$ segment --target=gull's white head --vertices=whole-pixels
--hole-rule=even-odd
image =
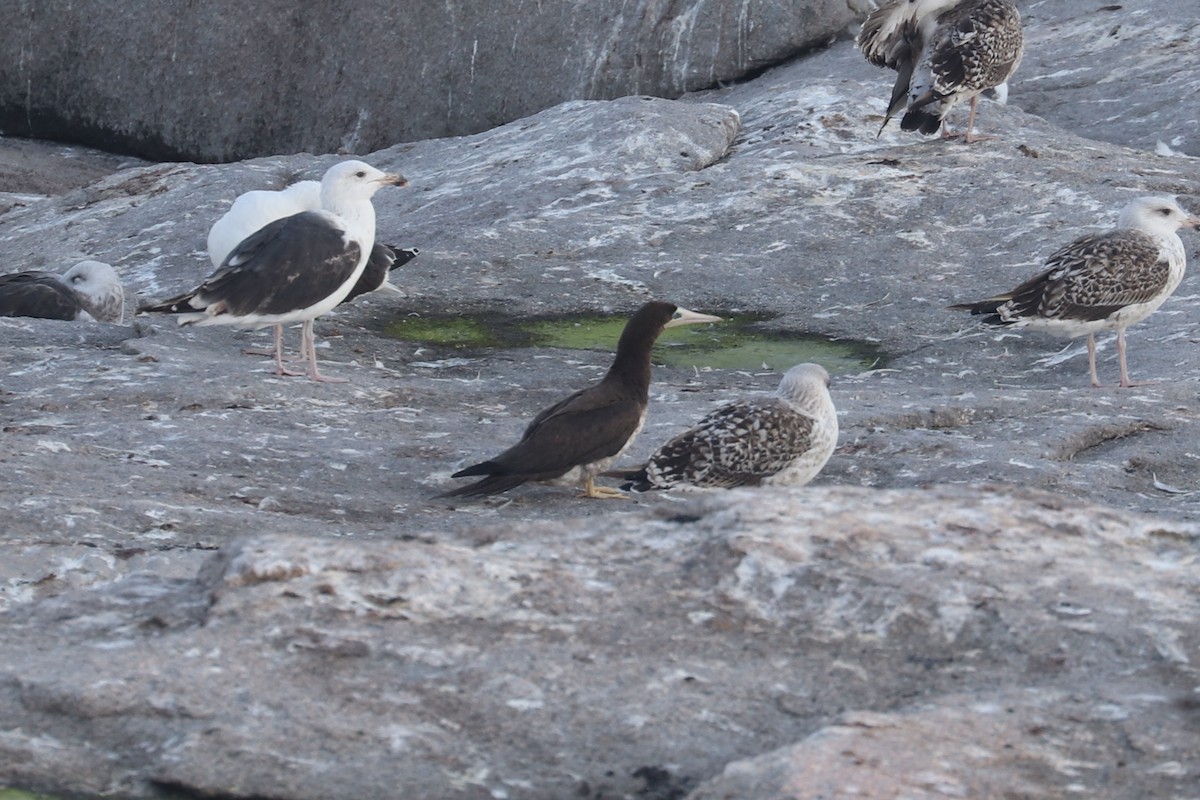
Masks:
[[[361,161],[351,160],[337,164],[327,170],[321,181],[322,206],[329,207],[328,200],[335,198],[369,199],[383,186],[406,186],[408,181],[401,175],[383,172]]]
[[[1193,228],[1200,227],[1200,217],[1190,215],[1182,209],[1174,198],[1158,196],[1145,196],[1134,199],[1122,209],[1118,223],[1118,228],[1132,228],[1142,230],[1153,235],[1173,235],[1179,228]]]
[[[124,313],[124,291],[118,275],[112,266],[102,262],[86,260],[77,264],[62,275],[62,280],[79,294],[88,313],[98,321],[118,324],[122,321]]]
[[[826,369],[816,363],[802,363],[791,368],[785,373],[780,382],[778,390],[778,395],[788,400],[805,405],[822,397],[828,398],[828,388],[830,384],[830,377]]]

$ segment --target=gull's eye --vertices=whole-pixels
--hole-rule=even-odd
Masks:
[[[360,170],[354,174],[359,178],[364,178],[365,176],[365,172]]]

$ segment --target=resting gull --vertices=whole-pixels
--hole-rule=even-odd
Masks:
[[[603,473],[631,481],[621,488],[643,491],[684,486],[723,488],[751,485],[803,486],[813,479],[826,464],[836,445],[839,432],[836,411],[828,391],[829,375],[821,365],[807,363],[794,366],[782,377],[776,395],[733,402],[712,411],[691,428],[658,448],[641,468]]]
[[[119,324],[124,317],[124,293],[119,277],[111,265],[97,261],[85,260],[78,263],[62,275],[40,271],[27,271],[0,276],[0,316],[19,316],[66,320],[91,320]]]
[[[319,210],[321,206],[320,193],[321,183],[317,181],[300,181],[280,190],[252,190],[238,196],[230,208],[210,229],[207,239],[207,251],[214,267],[219,267],[231,251],[244,240],[271,222],[302,212]],[[417,248],[401,248],[375,243],[369,262],[353,289],[342,302],[347,302],[363,294],[378,291],[393,293],[403,293],[389,279],[389,273],[419,255]]]
[[[642,306],[627,323],[621,335],[613,363],[601,381],[566,398],[539,413],[527,427],[519,442],[498,456],[456,472],[452,477],[486,476],[479,481],[444,493],[439,498],[496,494],[530,481],[582,486],[584,496],[592,498],[624,497],[617,489],[596,486],[593,479],[627,448],[642,428],[647,411],[651,368],[651,348],[666,327],[720,321],[719,317],[693,312],[666,302],[652,301]]]
[[[1023,52],[1023,31],[1019,13],[1012,0],[895,0],[868,15],[856,39],[857,45],[871,63],[898,71],[881,132],[894,115],[905,109],[900,125],[904,131],[916,130],[928,135],[936,133],[955,104],[970,99],[970,111],[965,137],[968,143],[989,137],[974,137],[973,128],[980,93],[1003,86],[1002,95],[1007,96],[1006,83],[1019,66]]]
[[[1129,379],[1126,360],[1125,329],[1156,311],[1181,283],[1186,267],[1186,252],[1177,231],[1182,227],[1200,227],[1200,218],[1186,214],[1174,199],[1150,196],[1134,199],[1122,209],[1116,230],[1083,236],[1049,256],[1044,271],[1009,292],[981,301],[954,305],[949,308],[987,315],[985,323],[1029,328],[1073,338],[1086,334],[1091,382],[1095,388],[1101,385],[1097,376],[1095,354],[1095,332],[1116,329],[1121,388],[1139,385]]]
[[[141,310],[179,314],[179,325],[230,325],[255,329],[275,324],[276,375],[293,375],[282,366],[282,324],[303,322],[301,349],[308,363],[308,375],[313,381],[343,381],[322,376],[317,369],[312,320],[332,309],[350,294],[367,265],[375,237],[375,213],[370,199],[382,186],[407,184],[402,176],[384,173],[360,161],[346,161],[329,168],[321,182],[321,210],[303,211],[271,222],[234,247],[219,267],[194,290]]]

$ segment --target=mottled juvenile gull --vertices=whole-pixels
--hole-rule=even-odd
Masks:
[[[628,480],[623,489],[638,491],[686,486],[725,488],[749,485],[803,486],[814,478],[830,458],[838,438],[837,414],[828,391],[829,375],[821,365],[809,363],[794,366],[782,377],[776,395],[738,401],[712,411],[693,427],[659,447],[639,469],[610,471],[603,474]]]
[[[124,316],[124,291],[116,271],[108,264],[96,261],[86,260],[77,264],[62,275],[40,271],[27,271],[0,276],[0,316],[19,316],[66,320],[91,320],[119,324]]]
[[[594,485],[594,478],[627,448],[645,423],[651,374],[651,347],[665,327],[720,321],[718,317],[693,312],[665,302],[653,301],[642,306],[627,323],[620,338],[613,364],[601,381],[562,400],[539,413],[528,426],[519,442],[498,456],[454,473],[453,477],[487,476],[480,481],[446,492],[438,497],[474,496],[500,493],[529,481],[582,485],[584,496],[594,498],[623,497],[618,490]]]
[[[1073,338],[1087,334],[1091,384],[1099,388],[1095,359],[1095,332],[1116,329],[1121,388],[1140,384],[1129,379],[1126,360],[1125,329],[1156,311],[1178,286],[1186,269],[1186,252],[1177,231],[1182,227],[1200,227],[1200,217],[1188,216],[1173,199],[1149,196],[1133,200],[1122,209],[1116,230],[1084,236],[1054,253],[1046,262],[1044,271],[1007,293],[981,301],[954,305],[949,308],[990,315],[983,320],[991,324],[1024,327]]]
[[[954,105],[969,98],[970,110],[965,139],[969,143],[986,137],[974,137],[973,128],[980,93],[1004,85],[1017,69],[1023,54],[1023,35],[1020,14],[1011,0],[894,0],[868,16],[855,40],[870,63],[896,70],[898,74],[881,130],[894,115],[904,108],[901,129],[929,135],[937,132]]]
[[[275,325],[276,375],[294,375],[283,367],[281,325],[303,321],[301,349],[308,363],[308,376],[314,381],[339,381],[322,376],[317,369],[312,320],[337,306],[352,291],[367,265],[375,238],[375,212],[370,198],[385,185],[406,185],[403,176],[384,173],[360,161],[346,161],[329,168],[321,183],[321,210],[305,211],[271,222],[238,244],[226,257],[219,268],[192,291],[141,310],[179,314],[179,324],[218,325],[257,328]]]
[[[280,190],[252,190],[238,196],[230,208],[210,229],[207,239],[207,251],[214,267],[219,267],[236,246],[271,222],[306,211],[315,211],[321,208],[320,192],[321,183],[317,181],[300,181]],[[403,293],[389,279],[390,271],[403,265],[417,256],[420,252],[415,248],[400,248],[375,242],[368,264],[352,290],[342,302],[347,302],[363,294],[376,291]]]

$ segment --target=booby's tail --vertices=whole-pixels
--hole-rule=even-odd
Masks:
[[[451,477],[455,478],[482,475],[488,476],[477,482],[436,495],[434,499],[456,497],[470,497],[497,494],[525,483],[529,478],[525,475],[497,472],[503,468],[491,461],[485,461],[454,473]]]

